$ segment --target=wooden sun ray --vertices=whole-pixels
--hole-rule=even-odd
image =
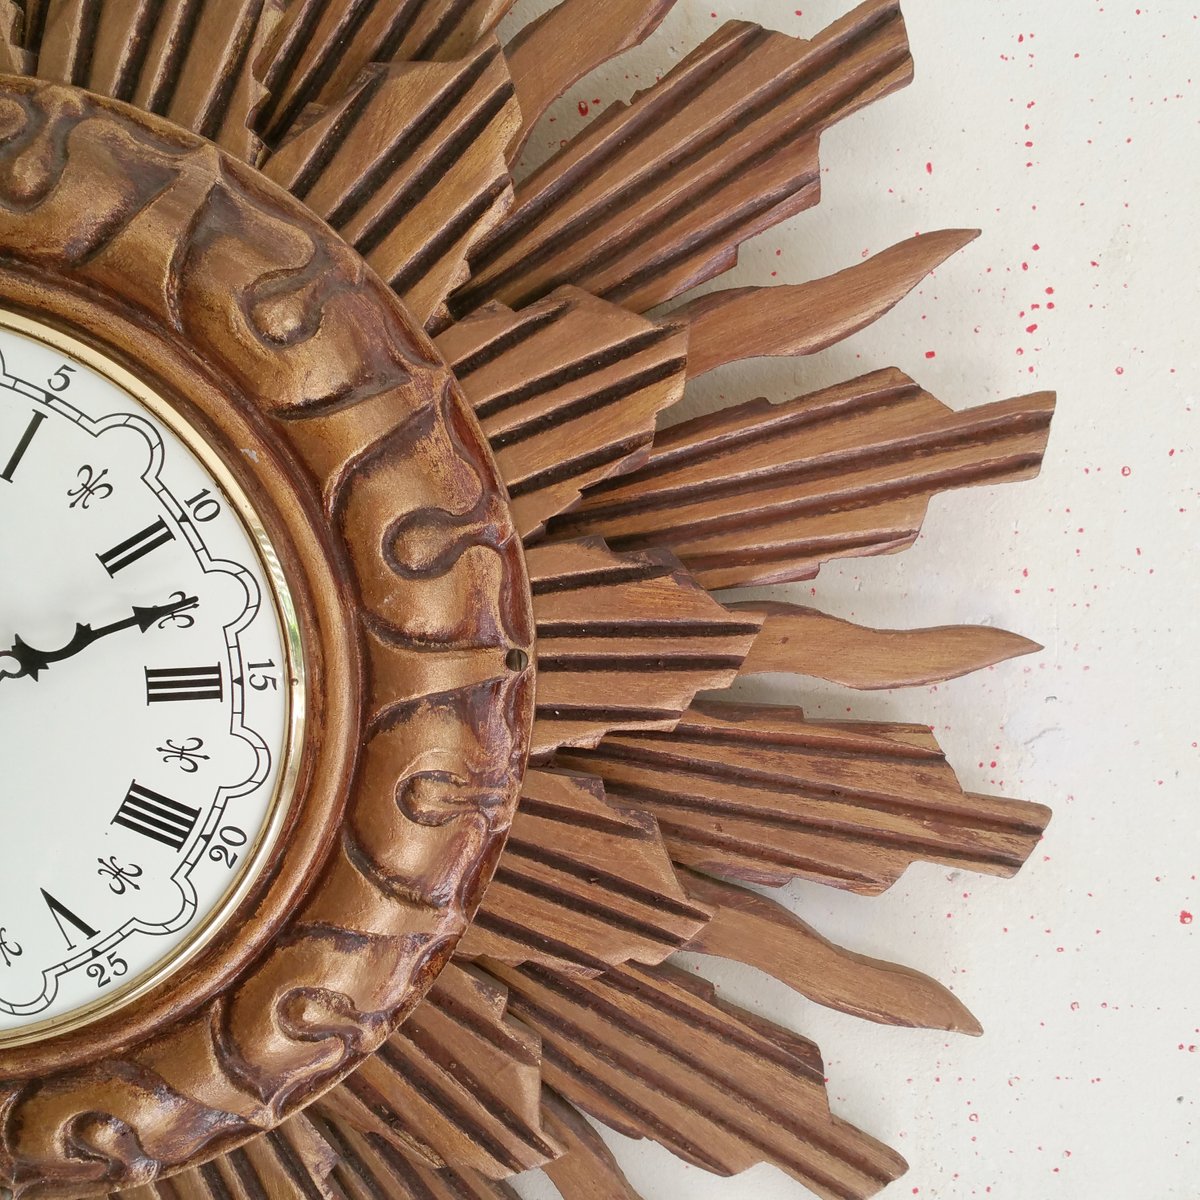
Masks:
[[[682,560],[699,582],[711,589],[779,583],[811,578],[827,560],[904,550],[917,538],[930,498],[941,490],[1030,478],[1039,471],[1054,405],[1053,393],[1039,393],[959,412],[949,409],[900,371],[891,368],[782,404],[755,401],[673,426],[659,435],[643,465],[624,476],[595,485],[577,510],[552,521],[547,531],[554,537],[604,536],[619,551],[666,545]]]
[[[653,818],[641,811],[619,807],[607,801],[600,780],[555,772],[531,771],[525,782],[517,816],[501,863],[474,923],[458,948],[460,958],[490,958],[515,965],[534,963],[571,973],[598,975],[612,965],[633,961],[656,965],[697,936],[712,916],[704,906],[693,901],[680,884]]]
[[[562,746],[593,745],[612,729],[671,729],[698,691],[727,687],[737,675],[762,621],[751,613],[734,617],[693,580],[670,554],[655,551],[617,556],[598,540],[533,547],[527,555],[538,640],[538,694],[532,753],[536,761]]]
[[[332,3],[328,0],[294,0],[258,61],[257,70],[271,98],[261,111],[257,125],[270,145],[278,145],[311,106],[321,107],[342,99],[368,64],[413,61],[450,61],[462,58],[495,27],[511,5],[513,0],[361,0],[357,3]]]
[[[31,70],[41,79],[73,84],[155,113],[212,140],[243,161],[256,162],[263,146],[250,127],[265,93],[252,68],[283,8],[281,0],[69,0],[41,0],[26,10],[25,41]]]
[[[563,1200],[641,1200],[628,1181],[614,1156],[598,1133],[578,1111],[547,1087],[543,1094],[543,1121],[546,1128],[564,1149],[564,1154],[543,1168],[543,1172],[555,1186]]]
[[[376,1055],[315,1105],[314,1114],[338,1127],[355,1131],[430,1169],[468,1170],[489,1179],[499,1179],[543,1165],[561,1150],[542,1130],[539,1040],[533,1032],[507,1018],[507,993],[501,985],[454,964],[443,970],[426,999]]]
[[[494,964],[493,970],[510,989],[510,1009],[543,1036],[543,1076],[551,1087],[575,1105],[628,1136],[652,1138],[685,1160],[719,1175],[733,1175],[761,1162],[772,1162],[826,1200],[855,1200],[873,1195],[905,1169],[904,1160],[878,1142],[831,1115],[825,1091],[822,1059],[812,1042],[718,1000],[711,985],[669,967],[623,966],[595,980],[574,978],[539,967],[514,968]]]
[[[33,65],[33,56],[24,46],[23,34],[24,24],[24,14],[15,0],[0,0],[0,73],[23,75],[29,74]]]
[[[776,886],[798,876],[865,894],[886,891],[912,862],[925,860],[997,875],[1014,875],[1035,847],[1051,814],[1039,804],[964,793],[927,726],[808,721],[797,708],[714,702],[692,707],[673,732],[622,733],[609,736],[595,751],[564,750],[556,757],[558,764],[600,776],[611,801],[643,808],[655,815],[675,861],[703,873]]]
[[[348,93],[271,156],[263,171],[329,222],[399,294],[424,326],[439,327],[446,322],[445,298],[467,275],[467,254],[507,211],[513,194],[504,151],[520,127],[520,114],[503,54],[494,39],[483,39],[464,57],[451,62],[368,66],[356,78]]]
[[[473,279],[451,302],[460,315],[493,298],[518,308],[570,283],[641,312],[732,266],[739,243],[816,202],[819,193],[818,136],[824,128],[911,79],[911,61],[897,0],[870,0],[809,43],[738,21],[727,24],[654,86],[626,105],[613,106],[519,187],[514,212],[472,257]]]
[[[550,517],[574,506],[585,488],[633,463],[654,437],[656,415],[682,398],[687,360],[687,332],[675,323],[656,323],[574,288],[563,288],[517,314],[503,305],[491,304],[444,331],[437,343],[470,400],[496,455],[498,466],[507,484],[518,528],[528,542],[539,534]]]

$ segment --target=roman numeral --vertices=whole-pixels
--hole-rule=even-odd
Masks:
[[[75,950],[75,945],[64,924],[64,920],[87,939],[97,936],[98,931],[64,905],[44,889],[40,889],[42,896],[62,934],[70,950]]]
[[[12,483],[14,473],[28,450],[41,423],[46,419],[46,415],[36,411],[32,417],[13,453],[0,475],[0,479]]]
[[[180,851],[193,830],[200,815],[200,810],[171,799],[142,786],[134,781],[111,824],[122,826]]]
[[[145,668],[147,704],[197,700],[221,700],[223,696],[222,672],[219,665],[202,667],[155,669]]]
[[[130,538],[97,557],[110,576],[114,576],[120,571],[136,562],[157,548],[173,540],[175,536],[160,517],[152,524]]]

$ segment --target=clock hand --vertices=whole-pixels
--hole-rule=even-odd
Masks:
[[[95,642],[112,634],[135,627],[146,633],[158,622],[196,608],[199,599],[176,593],[180,598],[169,603],[150,607],[133,606],[131,616],[96,628],[89,624],[77,623],[71,640],[59,650],[38,650],[17,636],[10,651],[0,652],[0,679],[30,677],[36,681],[41,673],[53,663],[71,658]]]

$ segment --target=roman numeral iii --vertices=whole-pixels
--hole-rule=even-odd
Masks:
[[[182,849],[194,829],[200,814],[200,810],[174,800],[142,786],[134,781],[111,824],[119,825],[178,850]]]
[[[147,704],[200,700],[221,700],[223,696],[222,672],[219,665],[212,666],[160,669],[145,668]]]
[[[138,561],[157,548],[174,540],[174,534],[160,517],[154,523],[97,557],[110,576],[114,576],[120,571]]]

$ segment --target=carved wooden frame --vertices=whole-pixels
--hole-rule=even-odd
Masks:
[[[69,87],[5,77],[0,88],[0,302],[90,343],[138,375],[202,429],[261,512],[297,601],[309,670],[310,721],[296,802],[270,861],[239,909],[195,961],[141,1001],[60,1039],[0,1051],[0,1170],[28,1195],[79,1195],[136,1185],[237,1145],[308,1103],[376,1048],[423,996],[481,900],[515,808],[533,716],[532,616],[522,551],[492,454],[453,377],[396,297],[332,231],[289,195],[203,139],[161,119]]]

